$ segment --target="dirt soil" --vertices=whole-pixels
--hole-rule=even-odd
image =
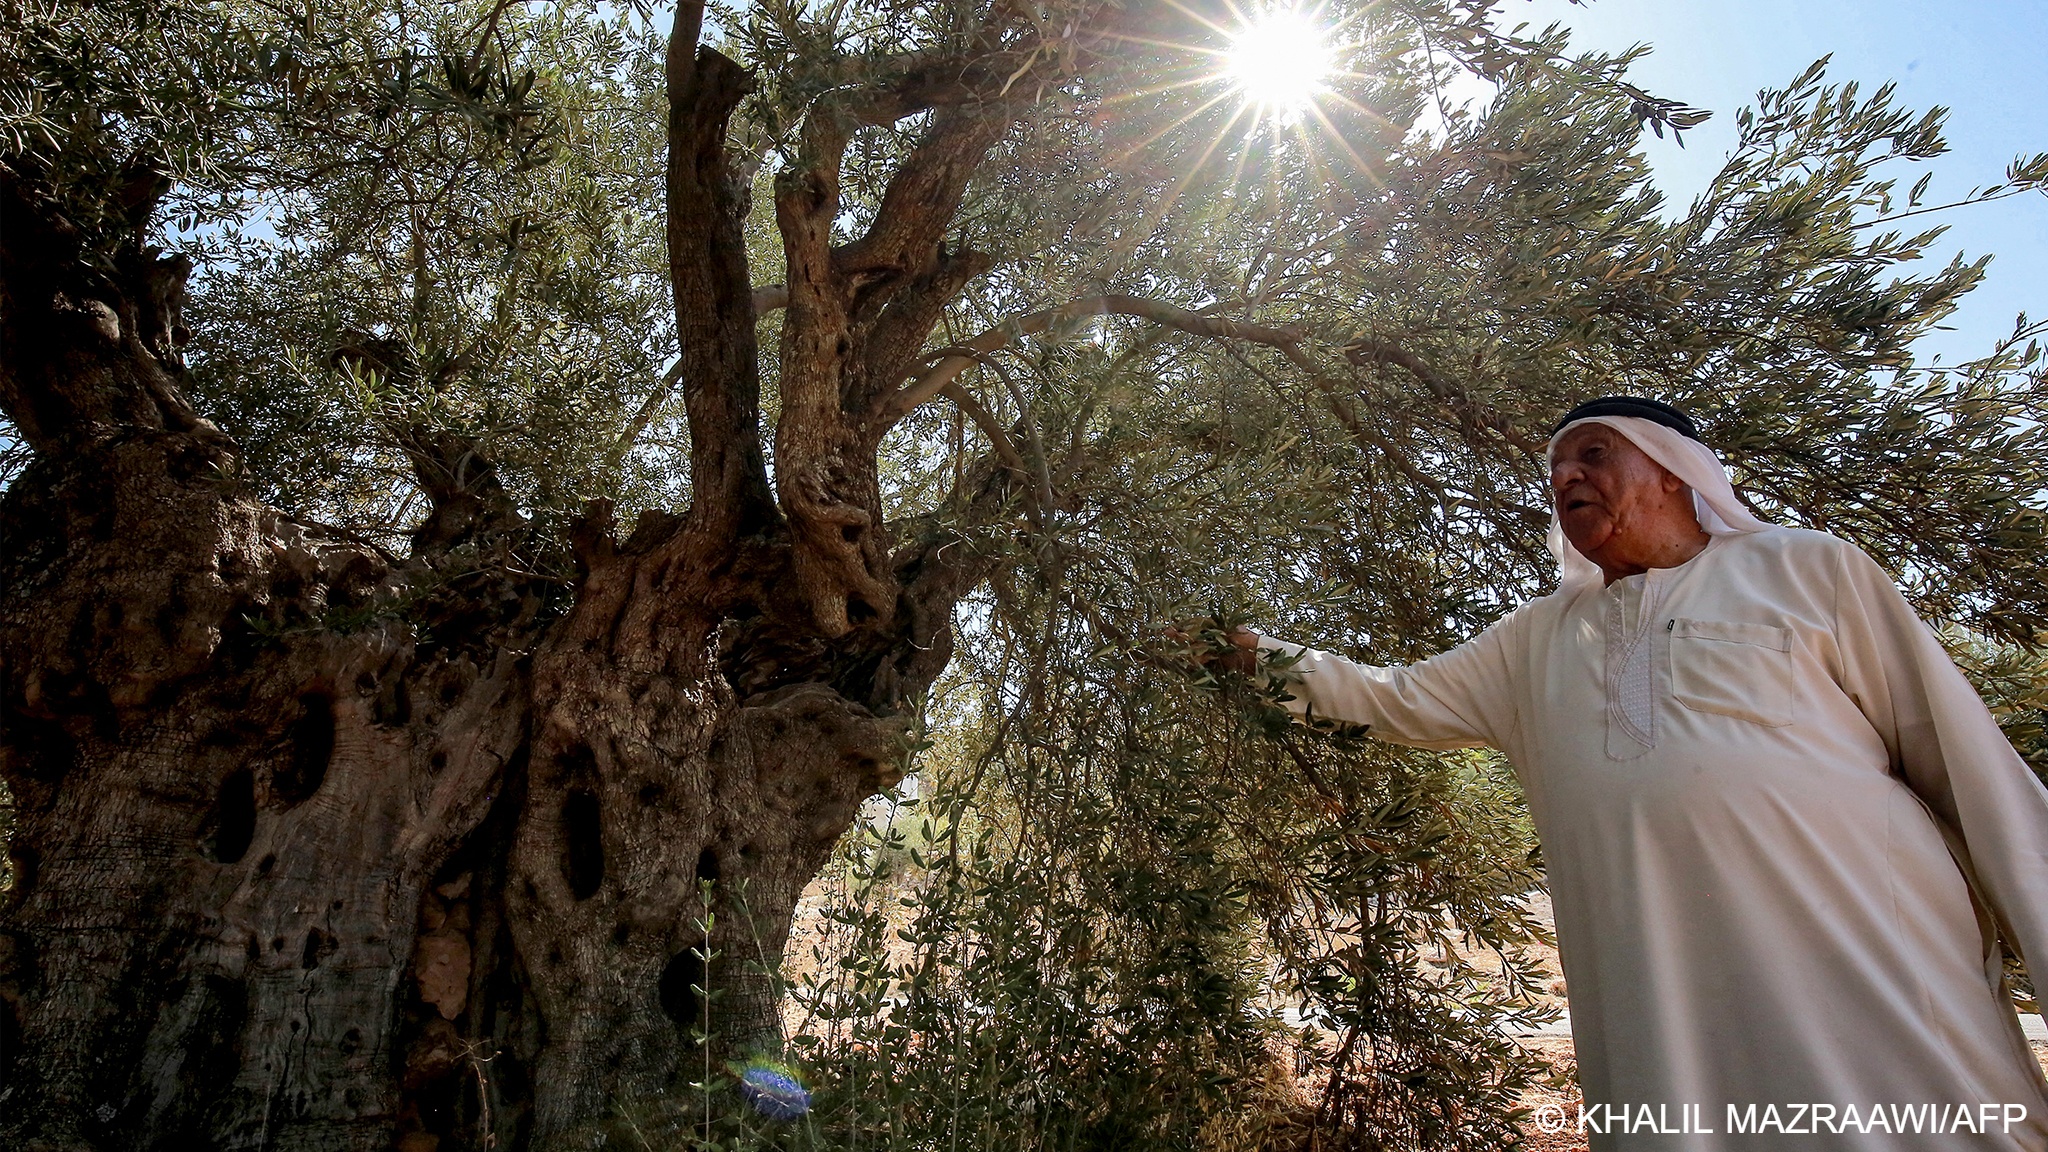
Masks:
[[[1553,1106],[1575,1121],[1582,1098],[1576,1081],[1577,1065],[1571,1036],[1542,1034],[1521,1037],[1518,1041],[1548,1069],[1548,1074],[1521,1097],[1522,1105],[1533,1110]],[[818,958],[811,949],[830,950],[820,909],[827,895],[823,882],[816,882],[798,906],[784,969],[793,982],[818,969]],[[1520,1147],[1527,1152],[1588,1152],[1588,1141],[1576,1131],[1544,1133],[1531,1124]],[[1531,952],[1548,976],[1543,1001],[1565,1008],[1567,990],[1555,947],[1537,946]],[[1538,893],[1531,901],[1532,910],[1547,926],[1552,924],[1549,897]],[[1312,1097],[1317,1083],[1302,1080],[1294,1086],[1305,1103]],[[2048,1042],[2034,1042],[2035,1055],[2048,1071]],[[787,1024],[793,1029],[802,1024],[793,1004],[785,1004]],[[892,907],[892,929],[896,919],[909,920],[903,909]],[[909,950],[890,932],[892,952]]]

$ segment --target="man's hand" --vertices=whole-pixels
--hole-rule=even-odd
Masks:
[[[1217,630],[1219,626],[1214,620],[1184,622],[1168,627],[1163,634],[1169,641],[1190,646],[1189,660],[1203,667],[1215,667],[1225,671],[1247,674],[1257,671],[1257,636],[1242,624],[1234,627],[1226,634],[1231,650],[1219,652],[1215,647],[1200,640],[1200,633]]]

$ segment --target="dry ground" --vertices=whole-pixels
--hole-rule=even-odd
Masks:
[[[1533,1110],[1552,1104],[1574,1119],[1581,1099],[1576,1080],[1577,1067],[1571,1038],[1567,1035],[1535,1035],[1522,1037],[1519,1042],[1549,1068],[1549,1075],[1522,1097],[1522,1103]],[[824,943],[824,925],[818,911],[825,895],[821,885],[814,885],[798,908],[787,953],[785,973],[794,979],[814,968],[810,949]],[[1522,1147],[1529,1152],[1587,1152],[1587,1141],[1576,1132],[1542,1133],[1531,1126]],[[1566,990],[1555,948],[1539,946],[1532,950],[1548,976],[1545,999],[1563,1008]],[[1276,1090],[1309,1108],[1319,1082],[1293,1083],[1291,1092],[1276,1084]],[[1532,901],[1532,910],[1546,923],[1551,922],[1548,895],[1538,894]],[[2048,1070],[2048,1043],[2035,1042],[2035,1054]],[[908,946],[891,933],[891,949],[908,952]],[[793,1010],[787,1023],[794,1028],[799,1023]],[[901,909],[891,909],[907,921],[908,917]]]

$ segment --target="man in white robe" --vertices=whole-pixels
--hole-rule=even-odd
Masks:
[[[2005,739],[1988,710],[1885,573],[1856,546],[1823,533],[1766,525],[1737,502],[1722,465],[1681,413],[1653,401],[1611,396],[1576,408],[1552,437],[1553,549],[1564,571],[1559,592],[1525,603],[1469,642],[1416,666],[1375,668],[1243,631],[1238,645],[1297,655],[1294,710],[1364,725],[1387,740],[1428,748],[1498,747],[1516,768],[1544,848],[1592,1148],[2048,1149],[2048,1092],[2001,980],[1998,940],[2023,957],[2048,957],[2048,794]]]

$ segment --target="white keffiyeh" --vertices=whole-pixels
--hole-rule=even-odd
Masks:
[[[1570,422],[1553,435],[1546,450],[1546,459],[1563,435],[1587,423],[1605,424],[1621,433],[1657,463],[1685,482],[1693,490],[1695,513],[1703,530],[1713,536],[1764,531],[1773,527],[1757,518],[1737,499],[1725,467],[1715,452],[1704,444],[1662,424],[1637,416],[1594,416]],[[1554,509],[1545,543],[1560,565],[1561,590],[1600,585],[1603,576],[1598,566],[1569,543]]]

